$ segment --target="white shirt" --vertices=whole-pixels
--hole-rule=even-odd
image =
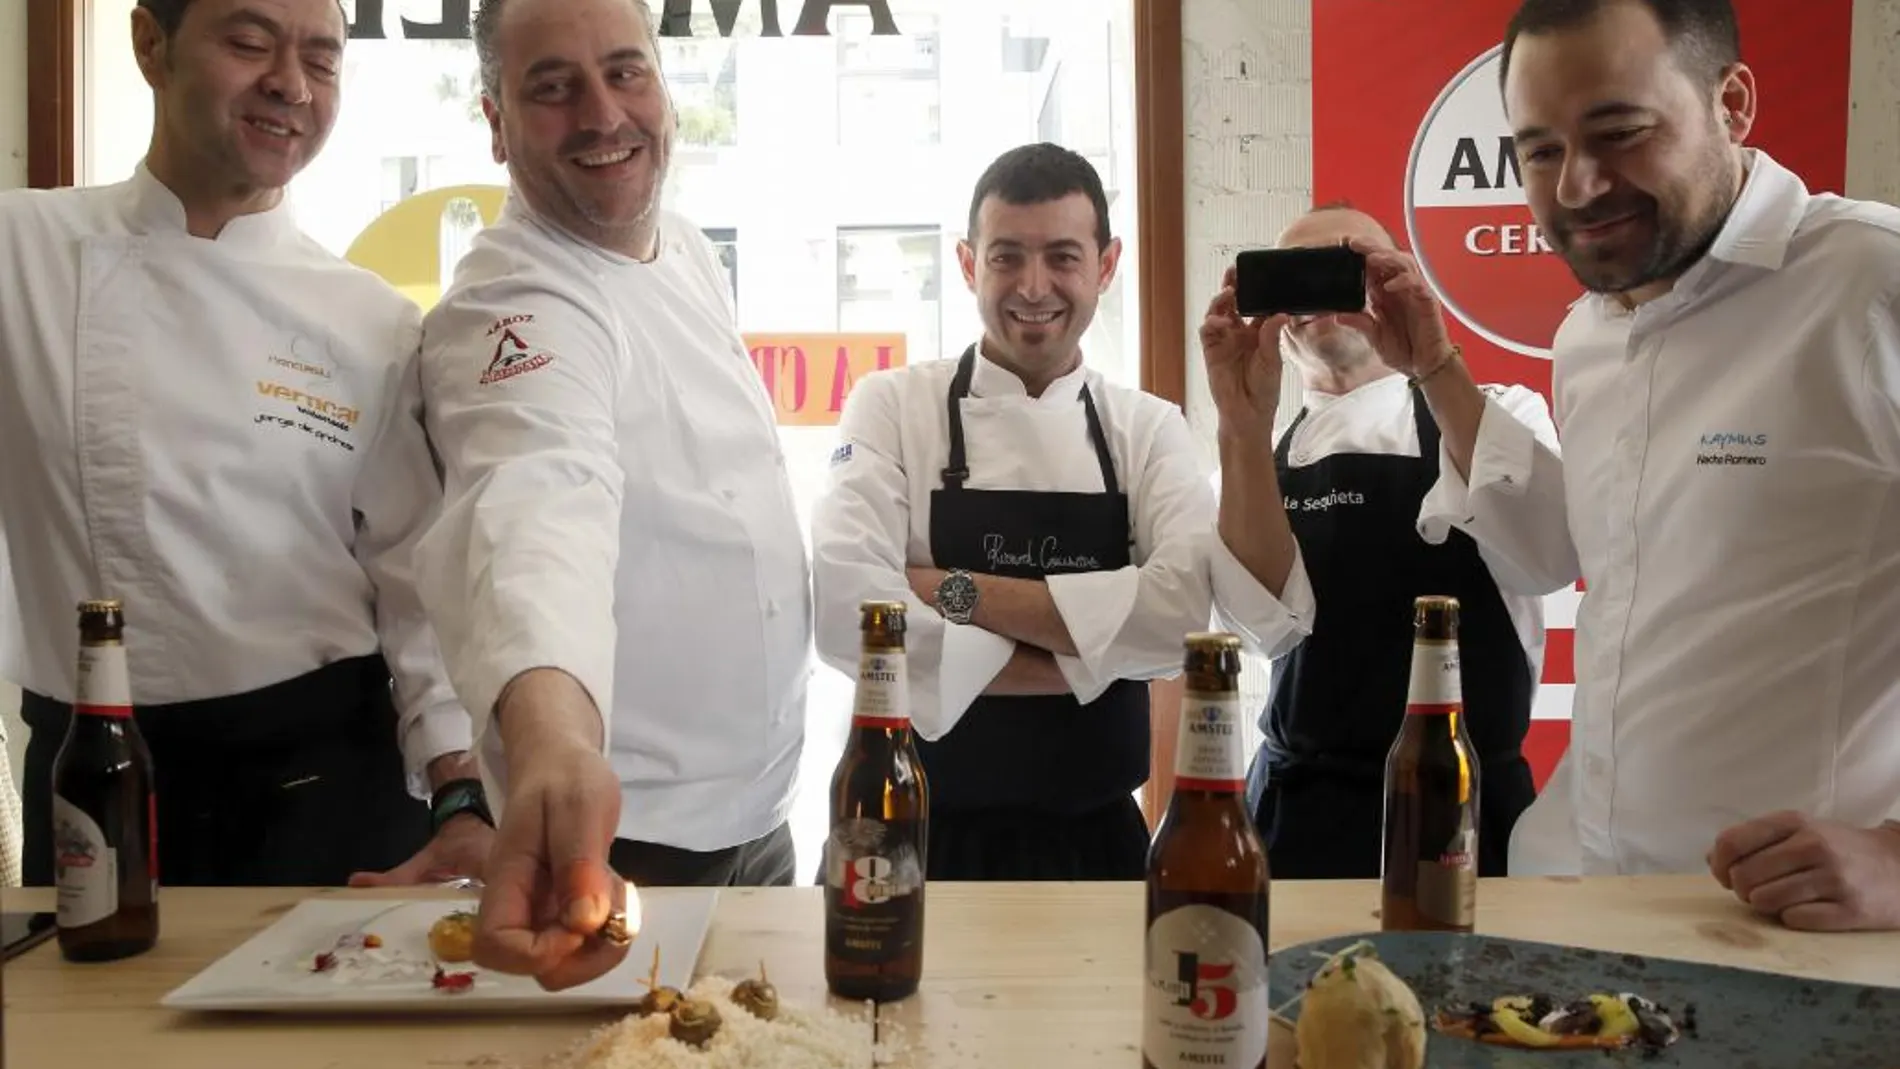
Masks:
[[[130,679],[135,702],[152,705],[232,695],[291,679],[335,661],[382,651],[395,678],[400,740],[415,794],[427,798],[426,763],[470,745],[469,719],[456,703],[410,578],[410,547],[439,502],[439,486],[421,425],[415,355],[419,334],[418,308],[375,276],[341,261],[299,232],[287,207],[238,217],[213,241],[189,236],[181,202],[141,165],[129,181],[106,187],[0,193],[0,442],[11,462],[0,466],[0,535],[13,596],[0,605],[0,674],[58,701],[73,700],[79,600],[92,596],[124,599]]]
[[[457,690],[474,716],[487,775],[505,781],[497,740],[486,730],[498,694],[512,677],[536,666],[563,669],[588,689],[605,721],[608,754],[624,788],[620,837],[702,851],[736,846],[770,832],[786,816],[803,736],[804,700],[810,669],[810,596],[804,545],[770,402],[737,331],[725,273],[699,230],[669,213],[662,218],[659,257],[646,265],[572,239],[511,198],[499,222],[481,233],[424,328],[423,375],[430,429],[446,468],[446,508],[418,551],[420,582]]]
[[[1412,392],[1404,376],[1390,373],[1338,396],[1309,389],[1302,395],[1307,417],[1292,428],[1290,440],[1283,436],[1289,468],[1309,467],[1333,455],[1379,455],[1418,458],[1420,449]],[[1534,692],[1542,671],[1546,642],[1542,591],[1536,578],[1517,574],[1507,557],[1494,552],[1480,540],[1476,548],[1496,584],[1530,668]],[[1554,451],[1558,448],[1557,433],[1542,395],[1519,385],[1484,385],[1481,392],[1530,430],[1537,441]],[[1441,545],[1450,533],[1448,518],[1434,512],[1430,495],[1422,506],[1417,529],[1422,540]],[[1443,468],[1454,464],[1441,438],[1438,462]],[[1351,621],[1333,621],[1340,627],[1351,627]]]
[[[1745,188],[1712,248],[1665,296],[1628,313],[1612,298],[1589,295],[1575,305],[1555,339],[1554,401],[1565,445],[1562,464],[1519,425],[1486,408],[1467,491],[1448,468],[1441,488],[1448,509],[1554,589],[1582,573],[1587,587],[1577,621],[1577,683],[1570,750],[1513,837],[1512,873],[1696,871],[1724,828],[1784,807],[1861,826],[1900,816],[1900,210],[1806,191],[1795,176],[1755,150]]]
[[[1109,383],[1084,365],[1031,398],[1019,377],[979,355],[962,410],[970,490],[1104,492],[1105,484],[1079,395],[1086,382],[1094,399],[1121,489],[1129,497],[1133,563],[1123,569],[1049,576],[1045,583],[1078,652],[1054,657],[1077,700],[1090,703],[1118,679],[1146,680],[1180,674],[1186,634],[1208,629],[1218,602],[1221,622],[1268,656],[1288,650],[1310,632],[1313,605],[1303,566],[1297,559],[1280,598],[1272,597],[1228,551],[1215,532],[1215,503],[1195,445],[1179,408],[1153,395]],[[1010,659],[1016,641],[970,625],[951,624],[910,592],[906,568],[932,565],[929,511],[949,455],[948,396],[957,361],[946,359],[871,374],[858,382],[844,405],[831,485],[813,514],[813,565],[818,653],[829,665],[855,674],[860,652],[859,605],[866,598],[908,602],[906,645],[913,725],[926,740],[945,736]]]

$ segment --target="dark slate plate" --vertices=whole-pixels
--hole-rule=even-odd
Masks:
[[[1303,990],[1326,956],[1362,939],[1373,943],[1382,962],[1415,991],[1429,1019],[1439,1007],[1491,1001],[1499,995],[1541,992],[1566,1000],[1594,992],[1634,992],[1662,1005],[1681,1026],[1685,1004],[1694,1004],[1697,1030],[1653,1057],[1636,1050],[1532,1051],[1493,1046],[1428,1031],[1426,1065],[1432,1069],[1573,1069],[1617,1066],[1698,1069],[1900,1069],[1900,989],[1816,981],[1770,973],[1478,935],[1449,933],[1373,932],[1302,944],[1275,951],[1270,966],[1271,1002],[1281,1007]],[[1296,1021],[1302,1004],[1295,1002],[1280,1012]]]

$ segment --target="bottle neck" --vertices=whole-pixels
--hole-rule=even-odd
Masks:
[[[124,719],[132,717],[132,706],[125,646],[121,643],[93,644],[87,643],[80,646],[74,709],[76,715]]]
[[[1245,789],[1246,765],[1240,696],[1236,689],[1204,692],[1187,691],[1183,698],[1175,758],[1175,791],[1238,795]]]
[[[886,730],[899,729],[908,730],[910,726],[906,657],[904,649],[900,648],[865,648],[861,654],[852,721],[853,727]]]
[[[1454,716],[1462,711],[1461,663],[1456,641],[1420,640],[1415,641],[1406,712],[1408,716]]]

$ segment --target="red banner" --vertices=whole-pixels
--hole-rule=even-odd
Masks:
[[[1456,4],[1387,0],[1314,0],[1314,204],[1346,199],[1386,224],[1418,259],[1447,310],[1451,331],[1480,382],[1523,384],[1549,395],[1551,336],[1581,289],[1535,229],[1519,183],[1499,92],[1498,45],[1518,0],[1460,0]],[[1813,192],[1842,192],[1846,169],[1852,0],[1810,0],[1804,3],[1737,2],[1743,57],[1755,74],[1762,104],[1748,140],[1800,176]],[[1567,743],[1571,684],[1572,623],[1579,591],[1565,591],[1549,599],[1551,634],[1528,752],[1540,787]]]

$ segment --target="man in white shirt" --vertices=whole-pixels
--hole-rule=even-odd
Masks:
[[[29,741],[23,787],[26,883],[53,879],[51,771],[74,699],[78,601],[101,596],[124,600],[132,699],[155,764],[159,870],[165,884],[315,885],[418,880],[478,872],[491,836],[473,777],[468,718],[454,700],[410,578],[410,548],[440,498],[420,418],[417,308],[373,275],[340,262],[297,230],[282,190],[322,147],[336,112],[345,25],[335,0],[142,0],[132,19],[134,52],[154,95],[156,123],[147,156],[129,181],[105,187],[0,194],[0,443],[16,462],[0,467],[0,546],[13,596],[0,606],[0,674],[21,683]],[[432,842],[429,797],[437,787],[442,821]]]
[[[810,639],[809,570],[770,402],[737,331],[725,273],[705,236],[659,204],[675,127],[648,10],[634,0],[487,0],[474,27],[497,160],[508,164],[513,188],[500,220],[480,235],[424,327],[423,378],[430,430],[445,467],[446,506],[417,553],[422,590],[456,688],[476,720],[478,749],[505,802],[478,938],[488,961],[559,986],[607,965],[616,948],[585,942],[622,886],[606,866],[638,884],[790,884],[795,869],[786,819],[802,740]],[[531,933],[532,923],[571,908],[578,929]],[[548,914],[533,905],[550,894],[565,904]]]
[[[1412,379],[1381,360],[1381,350],[1449,352],[1442,313],[1427,289],[1417,303],[1379,287],[1369,294],[1368,314],[1306,316],[1243,324],[1235,313],[1232,274],[1211,306],[1202,344],[1211,366],[1261,358],[1277,370],[1282,353],[1302,375],[1305,404],[1277,444],[1262,436],[1251,469],[1239,458],[1223,472],[1222,487],[1269,479],[1283,500],[1320,615],[1310,637],[1274,662],[1270,704],[1259,716],[1265,738],[1250,777],[1250,793],[1276,878],[1377,878],[1381,872],[1385,761],[1404,717],[1411,677],[1415,600],[1428,594],[1457,597],[1465,711],[1480,771],[1477,859],[1481,875],[1503,875],[1511,829],[1536,792],[1521,750],[1544,657],[1542,594],[1473,538],[1420,511],[1443,466],[1468,466],[1475,418],[1488,397],[1554,451],[1557,437],[1542,397],[1525,387],[1476,386],[1458,362],[1446,360]],[[1409,263],[1381,223],[1345,204],[1330,204],[1301,216],[1279,237],[1281,249],[1355,243],[1379,262]],[[1260,415],[1217,404],[1224,424]],[[1270,427],[1278,394],[1277,377],[1264,412]]]
[[[1530,0],[1507,35],[1503,91],[1529,202],[1544,233],[1590,292],[1573,306],[1555,341],[1554,405],[1565,443],[1563,462],[1487,405],[1467,478],[1446,472],[1446,511],[1554,588],[1583,574],[1572,743],[1547,789],[1520,822],[1512,845],[1513,871],[1649,872],[1709,868],[1755,909],[1794,927],[1900,927],[1900,533],[1900,210],[1810,192],[1766,153],[1743,147],[1759,105],[1754,78],[1740,59],[1734,15],[1724,0],[1621,0],[1593,5]]]
[[[1217,589],[1224,612],[1273,653],[1299,639],[1308,616],[1255,584],[1233,551],[1214,537],[1214,501],[1180,409],[1139,390],[1116,386],[1085,366],[1080,343],[1119,260],[1100,176],[1086,159],[1054,144],[1014,148],[994,161],[977,182],[958,262],[978,304],[985,332],[955,360],[936,360],[865,377],[845,403],[831,486],[813,516],[813,571],[819,653],[840,670],[854,670],[859,658],[859,604],[868,599],[908,601],[907,659],[912,717],[932,797],[926,874],[933,880],[1141,879],[1149,833],[1132,793],[1146,781],[1151,756],[1147,680],[1179,673],[1185,635],[1207,629]],[[1285,560],[1269,589],[1286,586]]]

